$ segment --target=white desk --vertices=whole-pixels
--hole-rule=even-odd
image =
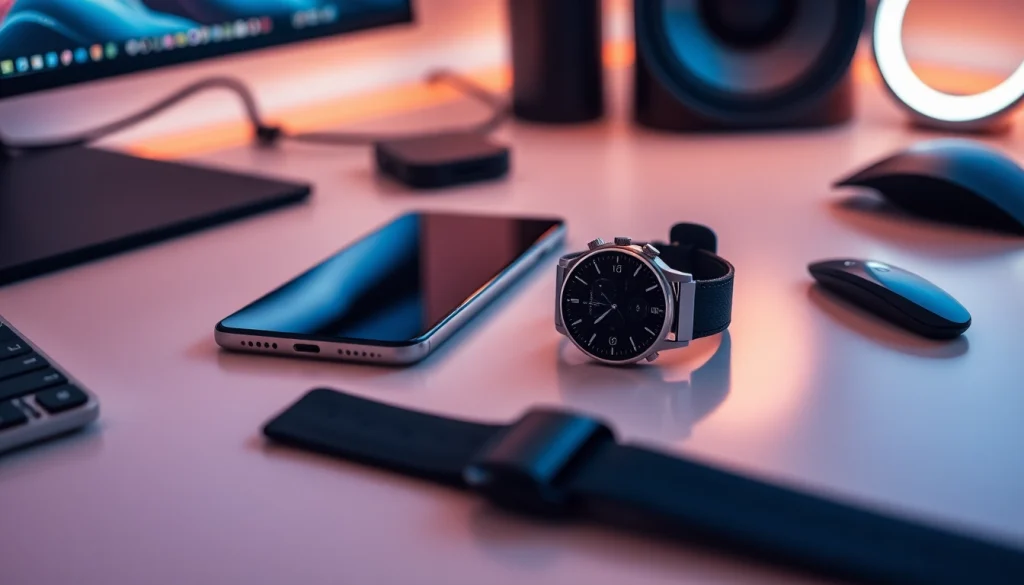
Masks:
[[[979,530],[1024,547],[1024,336],[1024,249],[1020,240],[928,225],[846,209],[828,185],[847,171],[918,138],[876,88],[863,88],[862,114],[852,126],[820,132],[692,137],[637,132],[620,115],[609,123],[569,129],[515,126],[506,131],[515,148],[515,174],[506,182],[429,195],[410,194],[372,177],[368,152],[290,146],[271,152],[243,148],[202,157],[205,163],[313,180],[318,190],[311,203],[2,289],[0,311],[93,389],[102,399],[101,423],[87,433],[0,458],[0,579],[5,585],[68,584],[501,584],[811,583],[817,581],[704,550],[588,526],[544,526],[496,511],[470,495],[350,464],[266,446],[258,430],[267,419],[314,386],[328,385],[404,406],[480,420],[507,421],[535,403],[562,405],[607,416],[628,439],[653,443],[718,464]],[[574,249],[596,236],[663,237],[672,221],[693,220],[714,226],[738,273],[730,344],[691,383],[690,372],[715,354],[719,338],[667,356],[655,366],[622,371],[559,361],[561,342],[552,325],[554,267],[535,271],[426,363],[403,370],[220,353],[212,338],[214,323],[389,218],[412,207],[564,215]],[[945,286],[974,313],[974,325],[963,340],[945,344],[920,341],[811,290],[805,267],[810,260],[845,255],[877,258],[914,270]],[[384,121],[384,128],[470,116],[461,104]],[[1024,149],[1006,139],[1006,147],[1023,156]]]

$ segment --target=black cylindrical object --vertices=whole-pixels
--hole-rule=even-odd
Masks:
[[[529,121],[549,123],[579,123],[602,117],[604,110],[602,51],[602,21],[600,0],[508,0],[512,45],[513,83],[513,106],[516,117]]]

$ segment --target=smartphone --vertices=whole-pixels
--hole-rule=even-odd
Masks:
[[[335,360],[391,364],[412,364],[426,357],[547,254],[562,245],[565,234],[564,220],[432,213],[415,213],[401,216],[217,324],[215,332],[216,343],[228,350]]]

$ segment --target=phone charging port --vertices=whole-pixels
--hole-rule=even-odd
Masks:
[[[316,354],[320,353],[320,348],[318,345],[308,344],[296,344],[292,347],[296,352],[305,353],[312,353]]]

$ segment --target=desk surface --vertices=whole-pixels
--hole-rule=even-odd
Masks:
[[[3,496],[0,578],[5,584],[436,583],[810,583],[817,581],[707,551],[588,526],[543,526],[495,511],[473,496],[349,464],[266,446],[259,433],[262,423],[313,386],[326,385],[414,408],[486,421],[508,421],[533,403],[561,405],[606,416],[627,439],[655,444],[728,467],[989,534],[1024,547],[1024,387],[1024,337],[1024,251],[1018,239],[939,227],[876,212],[863,198],[830,190],[830,182],[856,167],[926,135],[911,131],[877,88],[863,87],[862,114],[851,126],[821,132],[691,137],[662,135],[633,129],[621,114],[607,123],[561,130],[515,125],[504,132],[515,147],[515,172],[510,181],[424,196],[411,194],[372,176],[367,151],[287,146],[273,152],[242,148],[202,157],[209,164],[313,180],[318,190],[310,203],[0,290],[0,311],[101,396],[101,422],[89,432],[0,459],[0,492]],[[215,322],[393,216],[413,208],[556,214],[568,218],[572,249],[597,236],[658,237],[676,220],[700,221],[718,229],[722,252],[737,265],[734,321],[730,334],[663,357],[657,366],[618,371],[584,364],[552,329],[553,260],[520,283],[427,362],[403,370],[220,353],[212,338]],[[812,290],[805,266],[811,260],[834,256],[866,256],[909,268],[945,286],[974,313],[974,327],[954,343],[923,342]],[[471,116],[464,103],[378,122],[383,128]],[[1019,156],[1024,150],[1007,137],[1002,145]]]

